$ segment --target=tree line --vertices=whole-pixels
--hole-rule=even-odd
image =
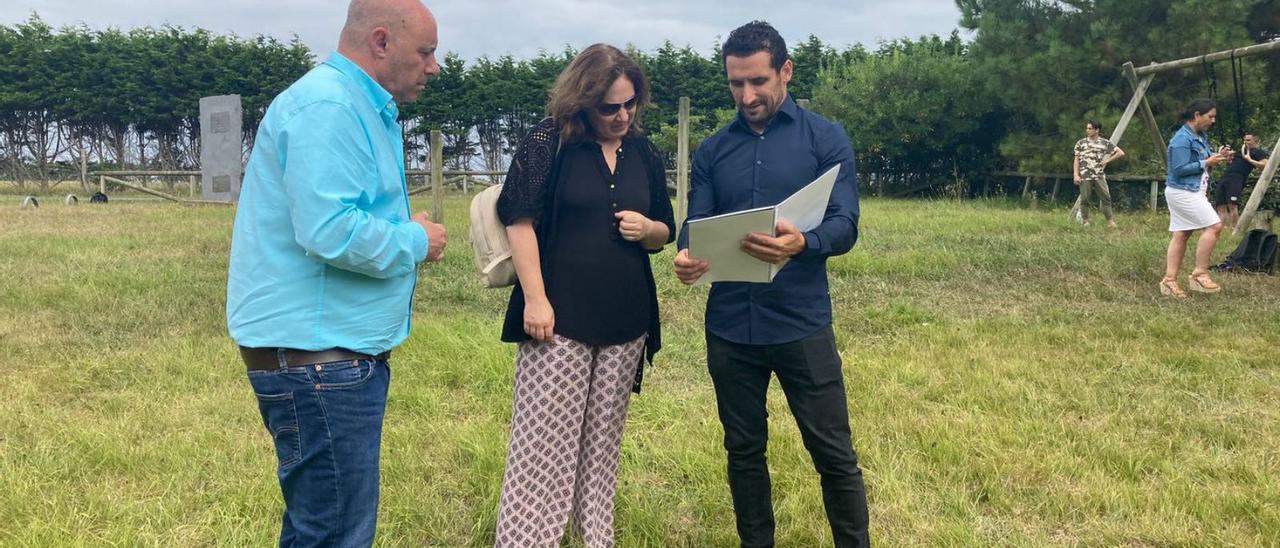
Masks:
[[[956,0],[962,15],[957,32],[836,49],[813,36],[789,46],[797,71],[789,89],[794,97],[809,99],[813,109],[843,124],[852,139],[866,190],[888,194],[939,193],[972,194],[998,170],[1068,173],[1072,143],[1082,135],[1085,119],[1099,118],[1109,133],[1133,91],[1117,69],[1128,60],[1138,65],[1193,56],[1280,38],[1280,3],[1264,0],[1235,0],[1226,7],[1202,0]],[[191,170],[198,166],[199,97],[236,93],[243,97],[246,147],[271,99],[315,64],[319,58],[296,39],[287,43],[268,37],[243,38],[175,27],[95,30],[79,26],[54,29],[34,15],[24,23],[0,27],[0,179],[46,181],[83,154],[93,166]],[[442,130],[447,168],[502,171],[513,148],[542,115],[549,86],[577,51],[569,48],[520,60],[508,55],[469,61],[446,53],[441,70],[417,103],[401,108],[412,165],[425,165],[431,129]],[[1168,137],[1181,107],[1193,97],[1214,94],[1219,98],[1221,139],[1238,144],[1240,127],[1259,134],[1270,144],[1280,135],[1280,54],[1226,63],[1157,76],[1147,96]],[[652,81],[653,102],[640,121],[663,150],[675,153],[678,97],[691,98],[691,147],[735,116],[718,51],[703,53],[667,42],[655,51],[630,50]],[[1130,157],[1113,171],[1161,173],[1158,157],[1137,128],[1124,143]],[[1245,101],[1234,101],[1239,88]]]
[[[177,27],[94,30],[83,27],[53,28],[34,15],[24,23],[0,27],[0,167],[0,178],[45,185],[77,169],[82,155],[93,167],[187,169],[199,166],[199,98],[236,92],[243,98],[246,138],[250,143],[261,117],[272,98],[313,65],[313,56],[297,39],[287,44],[268,37],[245,38],[215,35],[202,29],[186,30]]]

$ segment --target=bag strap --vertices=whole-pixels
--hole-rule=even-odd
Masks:
[[[504,261],[512,257],[512,253],[510,250],[504,252],[497,255],[487,264],[480,270],[483,275],[488,275],[491,271]]]

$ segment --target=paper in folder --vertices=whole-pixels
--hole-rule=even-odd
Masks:
[[[749,233],[758,232],[776,236],[775,227],[780,220],[790,222],[802,232],[814,229],[822,222],[840,166],[833,167],[777,205],[750,209],[688,221],[690,257],[708,262],[711,269],[699,279],[698,284],[729,281],[767,283],[771,281],[786,263],[772,264],[756,259],[741,250],[741,242]]]

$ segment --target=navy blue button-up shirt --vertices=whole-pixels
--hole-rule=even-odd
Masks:
[[[857,240],[859,209],[854,158],[850,142],[842,127],[798,107],[789,95],[764,133],[757,135],[741,117],[704,141],[694,155],[688,207],[688,220],[757,207],[776,205],[838,163],[841,167],[822,224],[804,234],[807,248],[788,262],[771,283],[717,282],[712,285],[706,312],[706,330],[722,339],[741,344],[778,344],[799,340],[832,323],[832,316],[825,259],[848,252]],[[687,230],[682,228],[678,247],[688,248]]]

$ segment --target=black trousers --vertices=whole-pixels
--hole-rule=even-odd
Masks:
[[[774,545],[775,523],[771,499],[771,484],[766,461],[767,429],[766,391],[772,375],[776,374],[820,478],[827,517],[836,547],[869,547],[867,502],[863,477],[852,444],[841,364],[830,325],[799,341],[774,345],[739,345],[707,333],[708,368],[714,385],[728,459],[728,479],[737,521],[737,529],[743,547],[770,547]]]

